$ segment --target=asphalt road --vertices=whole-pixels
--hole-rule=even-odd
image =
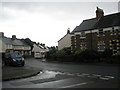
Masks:
[[[39,75],[32,77],[24,79],[15,80],[3,82],[3,88],[43,88],[41,89],[46,88],[54,90],[59,89],[74,88],[119,88],[119,80],[120,80],[119,76],[120,72],[119,73],[119,68],[117,65],[103,64],[81,64],[63,63],[46,62],[42,62],[41,59],[37,59],[31,58],[33,59],[26,59],[26,63],[25,67],[31,67],[44,70]]]

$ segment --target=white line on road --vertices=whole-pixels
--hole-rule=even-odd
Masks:
[[[87,82],[83,82],[83,83],[76,84],[67,86],[61,87],[59,88],[69,88],[81,85],[87,84]]]
[[[105,80],[109,80],[111,78],[100,77],[99,79]]]
[[[89,75],[90,74],[83,73],[81,74],[85,76]]]
[[[110,78],[114,78],[116,77],[110,76],[106,76],[105,77]]]
[[[69,73],[66,75],[74,76],[74,74],[70,73]]]
[[[93,74],[93,76],[100,77],[102,75],[97,74]]]

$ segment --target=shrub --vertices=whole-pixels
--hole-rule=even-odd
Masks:
[[[85,61],[83,62],[94,62],[99,61],[100,57],[100,55],[97,51],[91,50],[86,50],[80,53],[81,58]]]
[[[106,50],[104,51],[102,57],[106,58],[110,58],[113,54],[112,50],[108,49],[104,49]]]

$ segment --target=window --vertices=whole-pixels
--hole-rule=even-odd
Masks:
[[[81,32],[81,37],[85,37],[86,35],[84,31]]]
[[[119,45],[120,41],[120,40],[111,40],[110,43],[110,48],[113,52],[114,54],[118,52],[119,52],[120,48],[120,43]]]
[[[85,50],[86,48],[86,43],[85,42],[81,42],[80,46],[81,50]]]
[[[117,44],[116,40],[114,40],[110,43],[112,44],[112,49],[115,50],[117,49]]]
[[[99,34],[103,34],[103,29],[100,29],[99,32]]]
[[[112,35],[116,35],[117,28],[116,30],[113,28],[112,27],[111,34]]]
[[[105,36],[105,31],[104,33],[103,29],[99,29],[98,33],[97,31],[98,35],[96,36],[100,37],[101,36]]]
[[[98,51],[104,51],[105,49],[105,45],[104,41],[99,41],[98,44]]]
[[[98,36],[104,36],[105,35],[103,29],[99,29]]]

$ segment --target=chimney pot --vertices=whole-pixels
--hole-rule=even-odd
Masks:
[[[4,37],[4,33],[2,32],[0,32],[0,37]]]
[[[12,35],[12,39],[15,40],[16,39],[16,35]]]
[[[104,11],[101,9],[97,7],[96,14],[96,18],[99,19],[103,16],[104,16]]]

